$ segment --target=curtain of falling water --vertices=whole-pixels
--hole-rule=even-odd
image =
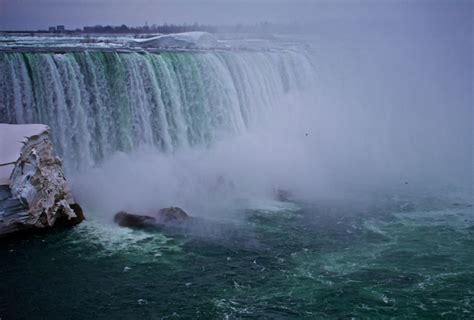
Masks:
[[[209,144],[222,132],[230,133],[239,132],[257,123],[264,114],[271,112],[273,106],[283,94],[304,88],[313,78],[313,68],[304,54],[295,51],[240,52],[217,52],[145,53],[82,52],[61,54],[49,53],[0,53],[0,122],[15,123],[44,123],[50,126],[57,151],[65,160],[66,169],[73,170],[93,165],[115,151],[127,152],[143,144],[155,146],[164,152],[170,152],[181,147]]]

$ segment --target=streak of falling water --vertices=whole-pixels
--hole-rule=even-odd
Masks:
[[[304,53],[286,50],[275,52],[191,52],[152,54],[100,52],[86,52],[61,54],[47,53],[0,53],[0,122],[15,123],[45,123],[51,127],[53,139],[58,152],[64,158],[67,170],[75,170],[93,165],[115,151],[129,152],[140,145],[152,145],[165,152],[172,152],[181,147],[210,144],[222,133],[230,134],[240,132],[259,122],[264,116],[269,114],[280,97],[286,93],[301,89],[312,81],[314,71]]]

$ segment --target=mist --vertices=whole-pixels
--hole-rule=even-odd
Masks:
[[[225,209],[242,206],[244,199],[272,201],[276,190],[289,190],[294,198],[306,201],[327,197],[366,196],[378,193],[419,192],[458,186],[472,195],[473,162],[472,107],[472,9],[471,2],[438,3],[426,2],[385,2],[378,4],[369,1],[358,4],[339,2],[335,4],[320,3],[324,19],[306,20],[313,30],[302,35],[286,36],[308,44],[316,80],[303,92],[282,96],[269,115],[237,136],[223,136],[209,146],[184,149],[166,155],[145,146],[133,154],[116,154],[95,168],[72,177],[75,192],[81,203],[95,211],[112,213],[122,210],[149,212],[165,206],[181,206],[198,215],[217,215]],[[292,10],[301,9],[305,3],[296,2]],[[351,9],[351,17],[344,13],[344,8]],[[259,1],[258,6],[275,4]]]
[[[454,186],[468,189],[472,187],[472,170],[470,109],[465,106],[462,100],[469,101],[463,90],[452,83],[449,71],[462,76],[463,70],[452,70],[448,60],[452,58],[443,52],[432,53],[431,48],[422,52],[390,47],[367,50],[327,47],[314,49],[314,62],[317,81],[304,93],[283,96],[268,116],[238,136],[224,136],[209,146],[184,149],[171,154],[163,154],[147,146],[132,154],[117,154],[90,171],[73,178],[73,187],[78,198],[87,207],[110,216],[120,210],[144,213],[154,212],[161,207],[180,206],[198,216],[219,218],[230,210],[272,205],[277,190],[289,190],[294,200],[311,202],[320,199],[372,198],[383,193],[389,194],[431,192]]]

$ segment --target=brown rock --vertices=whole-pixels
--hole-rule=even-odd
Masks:
[[[189,218],[188,214],[182,209],[177,207],[162,208],[158,213],[153,216],[132,214],[127,212],[123,211],[118,212],[114,217],[114,222],[123,227],[127,227],[135,229],[141,229],[145,228],[154,227],[158,228],[170,224],[183,222]]]
[[[82,208],[81,208],[79,204],[75,203],[74,204],[70,204],[70,208],[74,211],[75,215],[75,217],[68,217],[64,215],[63,215],[56,219],[55,225],[53,226],[58,227],[64,227],[66,228],[71,227],[80,223],[85,219]]]

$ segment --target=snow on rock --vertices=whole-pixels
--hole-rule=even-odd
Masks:
[[[186,49],[201,48],[213,48],[218,46],[218,42],[216,38],[211,34],[207,32],[187,32],[183,33],[169,34],[146,39],[140,39],[134,40],[133,44],[146,48],[182,48]]]
[[[14,165],[20,154],[22,147],[29,137],[40,135],[48,130],[47,126],[42,124],[20,125],[0,124],[0,185],[7,185],[10,183],[9,179],[14,167]]]
[[[61,160],[55,156],[52,143],[49,137],[49,128],[44,125],[16,125],[0,124],[0,236],[14,232],[40,228],[46,228],[56,226],[71,226],[80,222],[84,219],[82,211],[79,205],[75,203],[64,175]]]

